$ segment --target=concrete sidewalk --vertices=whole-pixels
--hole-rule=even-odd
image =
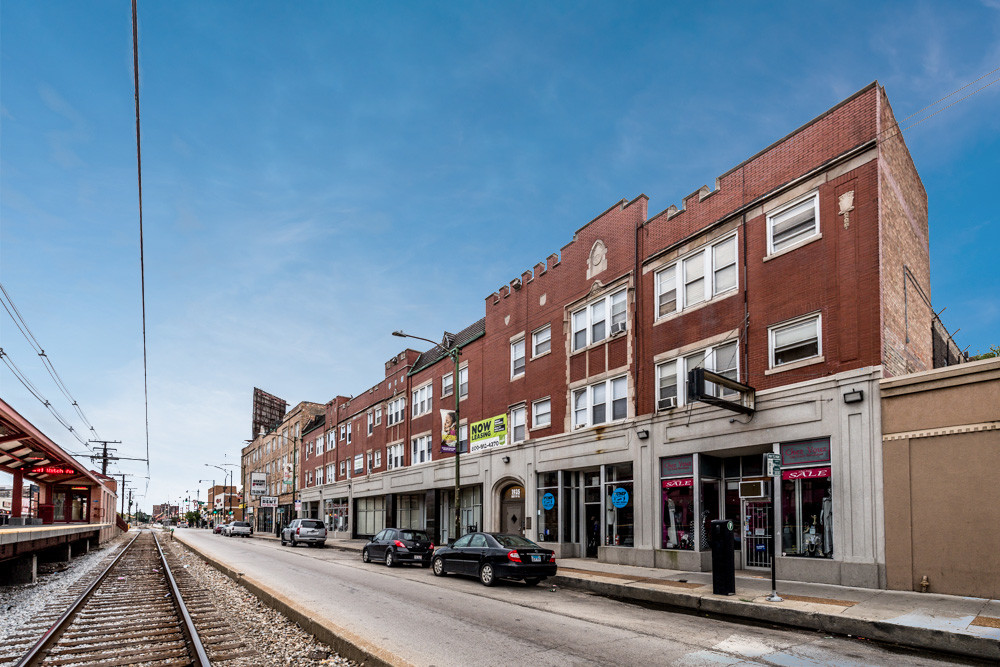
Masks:
[[[889,591],[779,580],[777,588],[783,602],[768,602],[764,599],[772,592],[769,576],[737,572],[735,596],[722,596],[712,594],[712,572],[688,572],[602,563],[591,559],[565,558],[559,560],[559,574],[545,583],[586,590],[609,597],[670,606],[696,611],[874,640],[916,648],[947,652],[987,660],[1000,661],[1000,600],[898,591]],[[326,547],[360,553],[366,539],[328,538]],[[255,533],[254,538],[278,540],[277,536]]]

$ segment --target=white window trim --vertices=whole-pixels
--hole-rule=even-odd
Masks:
[[[656,361],[655,368],[654,401],[654,411],[659,411],[661,367],[672,362],[675,363],[675,372],[677,392],[675,408],[688,404],[687,395],[687,374],[685,362],[687,358],[697,354],[704,354],[702,365],[706,370],[716,371],[716,351],[720,348],[735,342],[737,346],[736,363],[736,379],[738,383],[744,375],[741,367],[740,342],[738,338],[731,338],[701,349],[691,350],[673,357]]]
[[[532,402],[532,415],[531,430],[547,428],[550,428],[552,424],[552,404],[551,397],[546,397]],[[537,406],[545,402],[549,402],[548,418],[548,422],[544,424],[536,424],[537,414]]]
[[[410,444],[411,466],[425,465],[433,462],[433,437],[429,434],[423,434],[411,437]],[[421,450],[426,443],[427,460],[421,462],[415,460],[415,453]],[[418,447],[418,440],[420,444]]]
[[[509,414],[509,421],[511,437],[511,443],[514,444],[524,442],[528,439],[528,432],[527,409],[525,404],[519,404],[511,408]],[[520,411],[523,415],[522,426],[524,430],[524,437],[520,440],[515,440],[515,426],[514,413]]]
[[[768,371],[773,372],[810,365],[824,361],[822,318],[821,312],[817,312],[784,321],[768,327],[768,342],[769,366]],[[817,345],[817,354],[809,357],[775,366],[775,345],[774,340],[775,334],[778,330],[805,322],[816,319]]]
[[[583,386],[572,388],[569,393],[570,403],[570,417],[571,429],[574,430],[623,422],[629,418],[630,407],[628,397],[629,393],[628,374],[614,376],[598,382],[593,382]],[[618,419],[613,419],[613,382],[621,379],[625,379],[625,416]],[[593,398],[594,388],[599,385],[605,385],[605,391],[606,419],[598,424],[592,423],[593,409],[594,405]],[[576,412],[575,397],[580,390],[586,392],[586,404],[585,408],[586,422],[576,423]]]
[[[443,374],[441,380],[441,397],[444,398],[453,395],[454,391],[454,380],[455,372],[451,370],[451,372]],[[446,378],[452,378],[451,386],[446,388],[445,382]]]
[[[628,289],[626,285],[622,287],[610,290],[601,296],[590,300],[581,306],[571,311],[569,321],[569,330],[571,355],[580,352],[596,344],[605,342],[616,335],[611,332],[612,322],[612,304],[615,296],[624,293],[625,307],[625,323],[627,332],[629,322],[628,303]],[[591,320],[592,306],[604,300],[606,330],[604,338],[596,342],[592,340],[592,327],[594,323]],[[586,343],[579,348],[575,348],[575,335],[576,331],[573,324],[574,316],[581,312],[584,312]]]
[[[797,198],[768,213],[766,221],[767,247],[767,256],[781,254],[800,247],[816,239],[821,234],[821,222],[818,189]],[[813,207],[815,216],[813,233],[779,250],[775,250],[773,242],[773,228],[774,218],[806,201],[813,198]]]
[[[656,269],[654,273],[654,320],[663,321],[680,313],[698,308],[717,299],[728,297],[739,290],[740,284],[738,231],[733,231],[678,257],[669,263]],[[715,248],[730,241],[735,242],[735,256],[736,276],[735,285],[718,292],[715,283]],[[704,252],[703,261],[705,296],[702,300],[690,304],[686,302],[684,261]],[[676,296],[676,306],[674,311],[659,315],[660,283],[660,275],[670,269],[674,270],[674,285]]]
[[[510,342],[510,376],[511,380],[520,378],[525,375],[527,363],[527,352],[526,339],[524,335],[520,334],[518,338]],[[521,368],[520,372],[515,372],[515,346],[521,344]]]
[[[433,409],[433,389],[434,381],[430,380],[412,389],[411,394],[412,405],[411,406],[411,417],[416,418],[432,413]],[[418,399],[418,394],[422,394],[426,392],[427,396]],[[422,404],[426,404],[425,408],[419,412]]]
[[[540,358],[550,354],[552,350],[552,325],[549,323],[533,331],[531,335],[532,345],[532,354],[531,359]],[[540,353],[537,352],[537,344],[538,346],[537,336],[547,330],[549,335],[547,340],[549,344],[549,349]]]
[[[456,385],[459,392],[459,400],[463,401],[468,398],[471,384],[471,374],[469,369],[468,362],[460,365],[459,372],[459,376]],[[465,394],[461,394],[461,379],[463,371],[466,377],[466,389]]]

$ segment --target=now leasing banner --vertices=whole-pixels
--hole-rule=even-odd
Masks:
[[[489,449],[507,445],[506,415],[502,415],[473,423],[470,429],[470,454]]]

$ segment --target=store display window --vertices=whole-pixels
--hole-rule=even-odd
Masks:
[[[630,547],[634,545],[634,508],[632,470],[632,462],[605,466],[605,496],[604,500],[606,516],[606,522],[605,541],[607,545]]]
[[[832,473],[830,462],[830,447],[828,438],[781,445],[782,463],[781,511],[782,515],[782,553],[786,556],[825,558],[833,558]]]
[[[669,457],[660,459],[661,469],[662,514],[661,546],[665,549],[695,550],[695,534],[693,460],[692,454],[683,456]]]
[[[537,538],[538,542],[559,542],[559,481],[557,472],[538,473],[537,505],[538,513]]]

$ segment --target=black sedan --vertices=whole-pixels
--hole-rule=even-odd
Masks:
[[[434,574],[441,577],[450,572],[477,576],[485,586],[494,586],[499,579],[522,579],[530,586],[536,585],[546,577],[555,576],[557,569],[554,553],[521,536],[512,534],[475,532],[461,537],[450,547],[441,547],[435,553],[432,561]]]
[[[387,528],[377,534],[362,548],[362,560],[367,563],[374,561],[383,561],[387,567],[392,567],[401,562],[418,563],[427,568],[430,564],[434,546],[426,532],[420,530]]]

